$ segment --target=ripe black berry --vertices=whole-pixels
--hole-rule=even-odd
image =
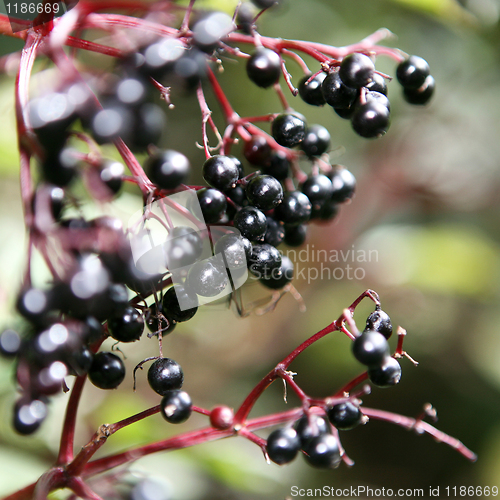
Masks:
[[[339,75],[343,83],[349,87],[358,89],[366,85],[372,81],[375,68],[372,60],[366,55],[359,53],[354,53],[346,56],[342,61],[339,71]]]
[[[120,190],[123,182],[124,167],[122,163],[115,161],[105,161],[101,166],[100,174],[100,178],[102,182],[106,185],[113,194],[117,194]]]
[[[300,439],[302,449],[306,448],[313,439],[323,434],[330,433],[330,428],[328,422],[322,417],[318,415],[312,414],[309,415],[305,414],[294,424],[294,426]]]
[[[246,268],[246,253],[244,239],[235,234],[227,234],[220,238],[217,242],[214,249],[214,253],[223,255],[225,265],[227,269],[238,269],[242,267]]]
[[[283,196],[283,190],[279,181],[270,175],[257,175],[251,179],[246,188],[246,196],[252,206],[264,211],[270,210],[278,206],[282,202]]]
[[[64,187],[70,184],[77,174],[80,161],[79,162],[76,150],[69,147],[65,147],[47,155],[43,160],[41,164],[42,177],[48,182],[60,187]]]
[[[299,94],[303,101],[311,105],[320,106],[325,104],[326,102],[321,89],[322,84],[327,75],[326,73],[322,71],[311,78],[311,75],[307,75],[302,78],[298,85]]]
[[[202,170],[203,176],[206,182],[213,188],[225,191],[236,186],[236,182],[239,178],[239,168],[232,158],[222,155],[216,155],[209,158],[204,162]]]
[[[151,388],[157,393],[163,396],[169,391],[180,389],[182,387],[184,376],[180,365],[175,361],[169,358],[159,358],[151,365],[148,371],[148,381]]]
[[[302,192],[307,196],[311,203],[313,210],[319,210],[326,201],[331,198],[333,191],[333,186],[331,180],[326,176],[322,174],[312,175],[305,181],[301,187]]]
[[[181,390],[170,390],[164,394],[160,404],[161,414],[166,421],[173,424],[178,424],[187,420],[191,414],[192,410],[192,402],[188,393]]]
[[[340,77],[338,72],[331,72],[324,80],[322,84],[322,91],[325,101],[331,106],[336,109],[345,109],[350,107],[354,102],[358,94],[357,90],[344,84]]]
[[[111,335],[115,340],[122,342],[133,342],[141,338],[144,328],[144,321],[142,315],[134,307],[130,306],[124,309],[120,314],[108,319],[108,328]]]
[[[348,430],[352,429],[361,423],[362,418],[362,414],[358,406],[349,401],[337,404],[327,409],[327,414],[330,421],[338,430]]]
[[[290,427],[288,428],[282,428],[274,430],[268,437],[266,449],[270,460],[280,465],[291,462],[296,456],[300,448],[300,439],[295,429]]]
[[[422,58],[418,56],[412,55],[410,57],[399,64],[396,71],[396,75],[399,82],[405,89],[417,89],[421,87],[430,73],[430,69],[428,63]]]
[[[146,314],[146,320],[145,322],[149,330],[154,334],[160,333],[164,336],[171,333],[175,328],[176,324],[172,318],[164,311],[162,303],[160,302],[158,308],[155,302],[149,308],[149,310]]]
[[[333,187],[333,193],[330,199],[336,203],[341,203],[353,197],[356,186],[356,180],[353,174],[345,168],[339,168],[332,171],[330,177]]]
[[[259,278],[272,278],[276,279],[280,277],[282,258],[281,253],[274,247],[268,244],[265,243],[261,244],[255,244],[252,246],[252,250],[248,264],[250,272]]]
[[[321,125],[311,125],[307,130],[304,140],[301,142],[300,147],[308,157],[320,156],[329,150],[330,144],[330,134],[326,128]]]
[[[246,68],[247,74],[251,81],[260,87],[266,88],[269,87],[278,81],[281,73],[281,60],[279,54],[270,49],[259,47],[252,55],[247,62]]]
[[[411,104],[416,105],[424,105],[428,103],[432,96],[434,92],[435,86],[435,81],[432,75],[428,75],[424,82],[422,86],[417,89],[403,88],[403,96],[406,101]]]
[[[389,355],[389,346],[387,340],[382,334],[372,330],[364,331],[364,332],[355,339],[352,344],[352,349],[354,356],[359,362],[368,366],[380,366]]]
[[[376,310],[369,315],[366,322],[366,330],[373,330],[378,332],[382,334],[387,339],[389,339],[393,331],[393,327],[390,318],[388,314],[381,310]]]
[[[101,389],[113,389],[117,387],[121,384],[125,377],[126,372],[124,363],[120,357],[110,352],[100,352],[95,354],[89,371],[88,376],[93,385]]]
[[[249,141],[245,142],[243,150],[243,154],[250,163],[255,166],[269,167],[271,160],[272,149],[265,137],[260,135],[254,135]]]
[[[198,262],[192,266],[189,270],[186,281],[187,287],[193,292],[202,297],[212,297],[216,296],[224,290],[229,283],[229,280],[223,264],[217,260],[211,259]]]
[[[109,143],[120,137],[127,143],[132,136],[133,124],[133,114],[131,109],[123,105],[114,105],[100,110],[94,116],[91,123],[91,131],[94,138],[99,144],[104,144]]]
[[[161,189],[174,189],[185,182],[189,174],[190,168],[188,159],[182,154],[176,151],[170,150],[160,150],[148,157],[144,165],[144,169],[152,181]]]
[[[382,365],[368,368],[368,375],[371,382],[375,385],[381,388],[385,388],[390,387],[399,383],[401,378],[401,367],[398,361],[392,357],[387,356]]]
[[[227,201],[225,195],[219,190],[211,188],[204,188],[197,191],[197,195],[202,214],[206,224],[214,224],[220,221],[226,212],[227,206]]]
[[[241,235],[251,241],[262,241],[266,232],[267,226],[266,216],[261,211],[254,207],[249,206],[241,209],[234,217],[234,227],[240,231]]]
[[[42,400],[38,399],[31,400],[27,398],[23,398],[16,402],[14,407],[13,424],[14,429],[21,435],[28,435],[34,433],[40,426],[44,420],[47,414],[47,409],[46,405]]]
[[[193,317],[196,313],[198,308],[198,299],[195,293],[192,292],[182,285],[175,285],[168,289],[164,295],[162,303],[163,309],[168,317],[170,317],[177,322],[182,322],[187,321]]]
[[[312,206],[308,196],[298,191],[286,193],[281,204],[274,210],[274,217],[289,225],[297,225],[308,221],[311,215]]]
[[[287,256],[283,255],[281,265],[277,272],[271,273],[270,277],[264,278],[263,276],[260,280],[261,283],[268,288],[276,290],[282,289],[282,288],[293,280],[294,272],[294,264]]]
[[[377,102],[385,106],[390,112],[390,102],[386,95],[382,93],[375,91],[367,91],[365,94],[365,101],[368,102]]]
[[[268,163],[262,169],[264,173],[272,176],[279,181],[286,179],[289,175],[290,163],[285,153],[280,150],[272,153],[269,159]]]
[[[313,438],[309,443],[304,450],[306,454],[305,457],[306,461],[311,465],[318,468],[337,468],[341,461],[340,451],[337,438],[331,434],[325,433]]]
[[[298,225],[290,226],[285,226],[285,234],[284,241],[288,246],[295,247],[301,246],[305,242],[307,235],[307,228],[303,223]]]
[[[388,130],[390,123],[390,112],[387,106],[373,100],[356,107],[353,115],[351,119],[352,126],[355,132],[362,137],[367,138],[377,138],[383,136]]]
[[[276,116],[272,123],[271,129],[272,135],[276,142],[282,146],[290,148],[298,145],[304,140],[306,132],[306,124],[304,120],[296,114],[287,113],[283,113]]]
[[[266,232],[264,238],[264,242],[276,247],[280,245],[283,241],[285,234],[284,228],[283,224],[272,217],[268,216],[267,219],[267,227]]]
[[[379,92],[385,95],[387,95],[387,83],[384,77],[378,74],[379,73],[374,73],[372,79],[372,81],[365,86],[368,90],[373,91]]]

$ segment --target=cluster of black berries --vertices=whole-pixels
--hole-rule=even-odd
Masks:
[[[343,58],[339,65],[332,68],[329,73],[322,71],[312,75],[307,75],[301,80],[298,88],[300,96],[306,103],[317,106],[329,104],[341,118],[350,119],[354,131],[361,136],[367,138],[375,138],[380,137],[386,133],[390,125],[390,103],[387,97],[387,83],[385,78],[376,72],[372,59],[363,53],[352,53]],[[425,105],[430,99],[434,91],[435,83],[429,72],[429,67],[426,61],[417,56],[411,56],[399,64],[397,68],[397,78],[403,87],[403,94],[408,103],[419,105]]]
[[[334,404],[323,407],[324,416],[311,412],[306,413],[292,425],[279,428],[271,432],[268,437],[266,448],[269,459],[280,465],[288,463],[295,459],[299,451],[303,452],[306,462],[317,468],[335,468],[341,463],[341,449],[338,437],[337,431],[351,430],[363,422],[363,414],[357,399],[353,398]],[[392,333],[392,325],[389,316],[378,307],[368,318],[365,331],[353,341],[353,351],[355,358],[368,366],[368,375],[371,382],[378,387],[388,387],[399,382],[401,375],[401,369],[399,363],[389,355],[389,348],[387,340]]]

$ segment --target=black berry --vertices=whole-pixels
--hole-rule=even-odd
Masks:
[[[390,112],[387,107],[379,102],[372,100],[373,101],[368,101],[364,104],[357,106],[351,119],[352,126],[355,132],[362,137],[367,138],[377,138],[383,136],[388,130],[390,123]]]
[[[305,181],[301,187],[302,192],[307,196],[311,203],[313,210],[319,210],[326,201],[331,198],[333,191],[333,186],[331,180],[326,176],[322,174],[315,175],[312,175]]]
[[[111,318],[108,321],[108,328],[112,337],[116,340],[122,342],[133,342],[140,339],[144,329],[144,321],[142,315],[134,307],[128,306],[121,314]]]
[[[273,50],[261,47],[256,50],[248,60],[246,67],[247,74],[251,81],[260,87],[266,88],[269,87],[278,81],[281,73],[281,60],[279,55]]]
[[[282,259],[281,253],[274,247],[268,244],[265,243],[261,244],[255,244],[252,246],[252,250],[248,264],[249,271],[259,278],[271,278],[275,279],[280,278]]]
[[[339,168],[332,171],[330,177],[333,187],[333,193],[330,199],[336,203],[342,203],[354,196],[356,185],[356,180],[353,174],[345,168]]]
[[[246,195],[250,204],[261,210],[265,211],[270,210],[278,206],[281,202],[283,198],[283,190],[279,181],[270,175],[257,175],[251,179],[246,188]]]
[[[202,170],[203,176],[206,182],[213,188],[225,191],[236,186],[236,182],[239,178],[239,168],[232,158],[222,155],[216,155],[209,158],[204,162]]]
[[[380,366],[389,355],[389,346],[387,340],[382,334],[372,330],[368,330],[359,335],[352,343],[352,350],[355,358],[361,363],[368,366]]]
[[[337,439],[333,434],[326,433],[318,436],[312,439],[305,448],[304,450],[306,454],[305,457],[306,461],[311,465],[318,468],[337,468],[341,461],[341,459],[339,447]]]
[[[40,426],[44,420],[47,414],[47,408],[45,402],[39,399],[32,400],[27,398],[23,398],[16,402],[14,407],[13,424],[14,429],[21,435],[28,435],[34,433]]]
[[[305,242],[307,235],[307,227],[303,224],[298,224],[300,225],[285,226],[285,234],[284,241],[288,246],[295,247],[301,246]]]
[[[406,89],[417,89],[421,87],[430,73],[430,69],[428,63],[422,58],[418,56],[412,55],[409,58],[401,62],[397,67],[396,76],[400,84]]]
[[[358,406],[349,401],[337,404],[327,409],[327,414],[330,421],[338,430],[348,430],[352,429],[361,423],[362,418],[362,414]]]
[[[366,55],[359,53],[353,53],[348,55],[342,60],[339,71],[339,76],[344,84],[352,88],[358,89],[370,83],[372,80],[375,68],[371,59]]]
[[[308,221],[311,215],[312,205],[307,195],[298,191],[286,193],[281,204],[274,210],[274,217],[288,225],[297,225]]]
[[[331,72],[324,80],[322,84],[322,91],[325,101],[331,106],[336,109],[345,109],[350,107],[354,102],[358,94],[357,90],[344,84],[340,77],[338,72]]]
[[[290,427],[288,428],[282,428],[274,430],[268,437],[266,449],[270,460],[280,465],[288,463],[295,459],[300,448],[300,440],[296,430]]]
[[[307,75],[301,79],[298,86],[299,94],[303,101],[311,105],[320,106],[325,104],[326,102],[321,89],[322,84],[327,75],[326,73],[322,71],[311,78],[312,75]]]
[[[398,361],[392,357],[388,356],[380,366],[370,367],[368,370],[368,375],[371,382],[375,385],[381,388],[387,388],[395,385],[399,383],[401,378],[401,367]]]
[[[262,277],[260,280],[261,283],[268,288],[276,290],[282,289],[282,288],[293,280],[294,272],[294,264],[287,256],[283,255],[281,265],[277,272],[271,272],[270,276],[266,278]]]
[[[308,157],[320,156],[324,153],[327,152],[330,146],[330,134],[324,126],[320,125],[311,125],[307,130],[304,140],[300,143],[300,148]]]
[[[226,212],[227,206],[227,201],[225,195],[219,190],[211,188],[204,188],[197,191],[197,195],[202,214],[206,224],[214,224],[220,221]]]
[[[180,389],[182,387],[184,376],[180,365],[175,361],[169,358],[159,358],[151,365],[148,371],[148,381],[151,388],[157,393],[163,396],[169,391]]]
[[[328,422],[321,416],[313,414],[304,414],[294,425],[294,426],[300,438],[302,449],[306,448],[313,439],[323,434],[330,433],[330,428]]]
[[[381,310],[376,310],[369,315],[366,322],[366,330],[373,330],[378,332],[382,334],[387,339],[389,339],[393,331],[393,327],[390,318],[388,314]]]
[[[166,421],[173,424],[178,424],[187,420],[191,414],[192,410],[192,402],[188,393],[181,390],[170,390],[164,394],[160,404],[161,414]]]
[[[198,308],[198,299],[195,293],[190,291],[185,287],[181,285],[175,285],[168,289],[164,295],[162,302],[163,309],[168,317],[170,317],[177,322],[182,322],[187,321],[193,317],[196,313]]]
[[[186,181],[190,171],[190,167],[188,159],[182,154],[176,151],[170,150],[160,150],[148,157],[144,165],[144,169],[152,181],[161,189],[175,189]]]
[[[113,389],[119,386],[125,378],[125,366],[121,358],[110,352],[100,352],[95,354],[89,371],[88,376],[93,385],[102,389]]]
[[[267,222],[266,217],[259,209],[249,206],[241,209],[234,217],[234,227],[240,231],[241,235],[251,241],[262,241],[265,235],[267,227]]]
[[[416,105],[424,105],[428,103],[432,96],[434,92],[435,88],[435,82],[434,78],[430,75],[428,75],[424,82],[422,86],[416,89],[404,88],[403,91],[403,96],[406,101],[411,104]]]
[[[189,270],[186,281],[187,287],[198,295],[204,297],[212,297],[216,296],[226,288],[229,282],[228,277],[223,264],[214,259],[198,262],[192,266]]]
[[[283,113],[276,116],[272,123],[271,129],[272,135],[276,142],[282,146],[290,148],[298,145],[304,140],[306,132],[306,124],[304,120],[296,114],[288,113]]]

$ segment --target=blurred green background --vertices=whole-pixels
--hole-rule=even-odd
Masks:
[[[366,486],[392,488],[421,488],[455,486],[500,486],[500,320],[499,295],[500,259],[499,189],[500,183],[500,40],[498,0],[307,0],[288,0],[284,6],[263,16],[258,26],[263,35],[310,40],[338,46],[354,43],[383,26],[398,36],[383,42],[426,58],[438,85],[431,105],[419,110],[403,102],[397,81],[389,84],[393,122],[386,136],[374,142],[361,139],[331,109],[310,107],[290,96],[291,105],[312,123],[324,124],[332,135],[332,161],[344,164],[358,177],[357,195],[332,224],[311,226],[307,243],[310,249],[350,249],[372,251],[372,262],[351,263],[365,279],[306,279],[323,266],[345,270],[346,262],[301,262],[307,276],[294,283],[308,307],[302,314],[292,296],[284,296],[273,313],[241,319],[222,304],[203,307],[191,322],[179,326],[166,343],[165,353],[183,365],[186,389],[197,405],[209,408],[222,403],[237,407],[254,384],[297,344],[331,322],[366,288],[376,289],[394,324],[407,329],[405,348],[419,363],[417,368],[404,359],[402,382],[394,389],[376,389],[364,399],[364,405],[416,416],[428,401],[438,409],[438,428],[460,439],[480,456],[473,465],[447,446],[380,421],[341,434],[342,442],[356,466],[329,471],[313,471],[300,458],[287,467],[266,464],[258,448],[239,437],[137,461],[131,468],[136,477],[152,475],[167,483],[173,500],[232,499],[236,500],[285,499],[294,485],[300,488]],[[24,264],[24,234],[17,176],[12,75],[0,77],[0,176],[0,310],[5,327],[15,321],[11,309]],[[54,460],[66,396],[55,398],[49,420],[34,438],[15,437],[10,427],[10,409],[15,398],[10,363],[0,359],[0,496],[34,481]],[[362,370],[350,353],[349,340],[338,333],[322,340],[293,363],[297,382],[311,395],[325,397]],[[119,390],[105,393],[88,386],[85,392],[78,427],[77,446],[84,443],[101,423],[116,421],[159,402],[140,373],[139,391],[132,393],[130,376]],[[243,64],[227,59],[220,80],[236,111],[242,116],[281,111],[278,98],[272,91],[258,88],[247,81]],[[164,144],[188,154],[196,171],[203,161],[203,153],[194,147],[201,139],[196,100],[178,96],[175,110],[168,110],[168,126]],[[207,424],[205,418],[195,415],[181,428],[170,426],[157,416],[130,427],[111,438],[103,450],[116,451]],[[281,384],[273,385],[251,415],[285,409]],[[152,340],[145,338],[137,345],[123,347],[129,367],[156,350]],[[122,216],[140,204],[132,190],[125,192],[106,212]],[[268,296],[268,291],[253,283],[242,292],[245,303]],[[394,75],[395,62],[380,56],[376,69]],[[364,302],[355,317],[361,327],[373,306]],[[2,54],[18,49],[19,42],[1,37]],[[223,123],[211,94],[207,95],[217,124]],[[298,83],[301,71],[292,60],[286,65]],[[230,10],[230,2],[210,2],[222,6]],[[199,171],[192,182],[199,182]]]

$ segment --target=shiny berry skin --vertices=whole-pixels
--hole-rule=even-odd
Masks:
[[[290,427],[288,428],[282,428],[274,430],[269,436],[268,435],[266,448],[270,460],[280,465],[288,463],[294,460],[300,448],[300,439],[295,429]]]
[[[310,105],[319,106],[326,104],[326,102],[321,89],[322,84],[327,75],[327,74],[323,71],[315,75],[311,80],[311,75],[307,75],[302,78],[298,86],[299,94],[303,101]]]
[[[248,264],[248,268],[252,274],[260,278],[271,278],[276,279],[280,277],[282,260],[282,255],[276,248],[268,244],[264,243],[262,244],[255,244],[252,246],[252,250]]]
[[[91,131],[94,138],[99,144],[106,144],[111,142],[120,137],[126,142],[130,140],[132,133],[134,120],[132,110],[123,105],[115,105],[99,110],[94,116],[91,123]]]
[[[17,433],[24,435],[29,435],[34,433],[40,426],[44,420],[47,414],[47,408],[45,402],[39,399],[30,400],[30,399],[24,397],[14,404],[13,426]]]
[[[399,383],[401,378],[401,367],[398,361],[392,357],[388,356],[380,366],[370,367],[368,370],[368,376],[370,381],[379,388],[387,388],[395,385]]]
[[[267,220],[263,212],[256,208],[251,206],[244,207],[234,216],[234,227],[240,231],[241,235],[251,241],[262,241],[265,235],[267,228]]]
[[[377,138],[383,136],[387,131],[390,125],[390,111],[386,106],[373,100],[356,107],[353,115],[351,119],[352,126],[355,132],[362,137],[367,138]]]
[[[21,338],[19,334],[15,331],[11,329],[5,329],[0,335],[0,355],[1,355],[7,358],[11,357],[15,357],[19,353],[21,346]]]
[[[353,174],[348,170],[344,168],[340,168],[332,171],[332,172],[329,176],[332,182],[333,188],[333,192],[331,198],[335,203],[342,203],[353,197],[356,189],[356,180]]]
[[[59,187],[64,187],[70,184],[77,175],[80,161],[78,160],[77,151],[69,147],[65,147],[46,156],[41,163],[41,169],[44,180]]]
[[[177,226],[170,230],[168,237],[168,240],[171,240],[181,242],[186,242],[191,247],[193,254],[195,260],[202,256],[203,248],[203,242],[201,237],[199,233],[195,231],[192,227],[186,226]]]
[[[144,164],[144,168],[150,179],[161,189],[174,189],[186,182],[190,171],[190,165],[188,160],[183,154],[173,150],[159,150],[147,158]]]
[[[279,181],[286,179],[289,175],[290,167],[290,163],[286,155],[283,151],[276,151],[271,154],[268,165],[262,167],[263,172],[268,175],[272,176]]]
[[[304,449],[315,438],[323,434],[330,433],[330,427],[327,421],[321,416],[313,414],[309,415],[305,414],[293,425],[298,434],[301,442],[301,448]]]
[[[337,439],[333,434],[325,433],[313,438],[304,449],[306,462],[315,467],[324,469],[325,468],[335,468],[339,466],[341,459],[339,447]]]
[[[387,83],[385,78],[377,73],[374,73],[373,76],[372,81],[365,86],[366,89],[370,91],[374,91],[379,92],[385,95],[387,95]]]
[[[173,424],[177,424],[185,422],[190,417],[192,410],[192,402],[188,393],[181,390],[171,390],[164,394],[160,404],[161,414],[166,421]]]
[[[428,103],[432,96],[434,92],[435,88],[435,79],[430,75],[428,75],[422,86],[416,89],[403,88],[403,96],[406,101],[410,104],[415,105],[424,105]]]
[[[182,285],[174,285],[165,292],[162,302],[163,309],[168,317],[171,317],[174,321],[179,322],[187,321],[195,315],[198,309],[198,299],[195,293],[192,292]],[[184,306],[191,306],[185,309]]]
[[[127,143],[133,152],[146,152],[149,145],[157,145],[161,138],[165,125],[166,121],[164,112],[161,107],[151,103],[145,103],[134,112],[134,119],[131,137]]]
[[[117,194],[120,190],[123,182],[124,167],[122,163],[114,161],[105,161],[101,166],[101,170],[99,174],[101,180],[109,189],[113,194]]]
[[[116,340],[122,342],[133,342],[141,338],[144,328],[144,321],[142,315],[133,307],[129,306],[120,314],[108,319],[108,328],[112,337]]]
[[[345,109],[350,107],[354,102],[358,95],[358,91],[356,89],[349,87],[342,82],[338,72],[331,72],[324,80],[322,84],[322,92],[326,103],[336,109]]]
[[[358,406],[347,400],[346,402],[337,404],[327,409],[327,415],[331,423],[339,430],[348,430],[352,429],[361,423],[362,418],[362,414]]]
[[[307,130],[304,140],[300,143],[300,149],[309,157],[320,156],[324,153],[327,152],[330,146],[330,134],[326,128],[321,125],[311,125]]]
[[[368,56],[360,53],[353,53],[348,55],[342,60],[339,71],[339,76],[343,83],[349,87],[358,89],[370,83],[372,80],[375,69],[373,62]]]
[[[277,143],[284,147],[291,148],[300,144],[305,139],[306,129],[306,124],[304,120],[296,114],[287,113],[283,113],[276,116],[271,125],[271,130],[273,138],[275,139]]]
[[[270,289],[277,290],[281,289],[288,284],[293,281],[294,269],[294,264],[287,256],[283,255],[282,258],[281,266],[276,273],[271,273],[270,277],[265,278],[263,277],[259,280],[263,285]]]
[[[246,66],[247,74],[250,80],[260,87],[265,88],[269,87],[278,81],[281,74],[281,60],[279,54],[268,48],[259,47],[248,60]]]
[[[223,405],[215,407],[211,411],[209,417],[211,426],[215,428],[221,430],[229,429],[233,425],[234,419],[234,411],[230,407]]]
[[[150,387],[157,393],[163,396],[169,391],[181,389],[184,378],[181,366],[175,361],[169,358],[159,358],[150,366],[147,377]]]
[[[267,211],[277,207],[282,202],[283,196],[283,189],[279,181],[270,175],[257,175],[250,180],[246,188],[246,196],[251,205],[263,211]]]
[[[272,217],[268,216],[267,219],[267,227],[266,232],[264,238],[264,242],[276,247],[280,245],[283,241],[285,233],[283,224]]]
[[[297,225],[306,222],[310,219],[312,207],[311,201],[309,199],[305,194],[298,191],[286,193],[281,204],[274,210],[274,217],[288,225]]]
[[[377,102],[385,106],[390,112],[390,102],[386,95],[382,93],[375,91],[367,91],[365,94],[365,101],[368,102]]]
[[[333,186],[331,180],[326,176],[322,174],[312,175],[305,181],[301,187],[302,192],[304,193],[311,202],[313,210],[318,210],[332,196],[333,190]]]
[[[352,351],[356,359],[361,363],[368,366],[380,366],[389,355],[389,346],[387,340],[382,334],[372,330],[364,331],[364,332],[355,338],[352,344]]]
[[[242,267],[246,267],[246,253],[244,239],[238,235],[229,233],[225,235],[216,242],[214,249],[214,255],[222,254],[224,259],[225,265],[227,269],[238,269]]]
[[[198,262],[192,266],[189,270],[186,281],[187,287],[193,292],[202,297],[215,297],[225,289],[229,283],[229,280],[224,265],[218,261],[211,259]]]
[[[245,142],[243,149],[243,155],[252,165],[257,166],[268,167],[270,164],[272,152],[272,149],[265,137],[258,135],[254,135],[249,141]]]
[[[225,214],[227,207],[227,201],[225,195],[219,190],[211,188],[204,188],[197,191],[197,195],[202,214],[206,224],[213,224],[219,222]]]
[[[288,246],[292,247],[296,247],[300,246],[305,242],[307,235],[307,227],[302,224],[291,226],[285,226],[285,234],[284,241]]]
[[[418,56],[412,55],[409,58],[403,61],[397,66],[396,75],[398,82],[406,89],[417,89],[421,87],[430,73],[430,69],[428,63],[422,58]]]
[[[378,332],[382,334],[387,339],[389,339],[393,331],[393,327],[390,318],[388,314],[381,310],[376,310],[369,315],[366,322],[366,330],[373,330]]]
[[[88,372],[88,376],[92,384],[101,389],[114,389],[120,385],[124,379],[126,372],[124,363],[120,357],[110,352],[99,352],[93,356],[92,364]]]
[[[204,163],[202,169],[203,177],[209,186],[213,188],[225,191],[236,186],[236,183],[239,178],[239,168],[232,158],[222,155],[216,155],[207,159]]]
[[[322,206],[319,210],[313,212],[311,219],[318,221],[330,221],[334,219],[338,215],[339,211],[339,204],[335,201],[329,198]]]

